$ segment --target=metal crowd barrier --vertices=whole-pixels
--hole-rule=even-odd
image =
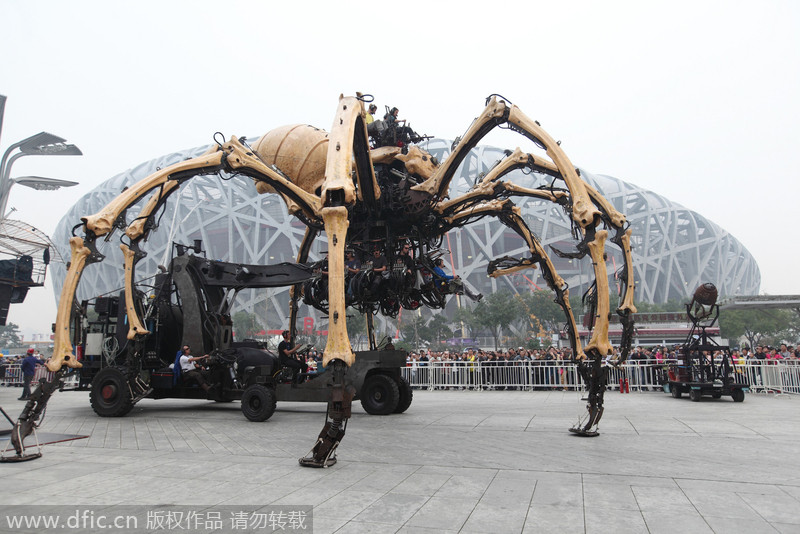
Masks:
[[[584,385],[579,378],[576,364],[556,360],[552,361],[478,361],[474,362],[460,361],[438,361],[409,364],[401,370],[404,377],[413,388],[433,390],[440,389],[511,389],[534,390],[560,389],[565,390],[584,390]],[[753,393],[800,394],[800,361],[790,361],[774,363],[748,361],[734,365],[734,378],[737,383],[749,383]],[[661,391],[663,382],[667,380],[669,360],[662,362],[634,360],[609,370],[608,387],[618,391],[624,378],[630,391]]]
[[[0,379],[0,385],[12,387],[15,386],[22,386],[23,380],[20,364],[8,364],[3,367],[5,367],[3,375]]]
[[[402,369],[403,376],[413,387],[428,389],[499,389],[579,389],[583,388],[578,379],[576,366],[570,363],[562,362],[480,362],[445,361],[441,362],[430,362],[419,365],[408,366]]]
[[[748,363],[743,366],[743,373],[750,385],[751,391],[772,394],[800,394],[800,362],[793,360],[774,363],[767,361],[763,361],[756,363]]]
[[[480,361],[476,362],[456,361],[437,361],[407,365],[400,371],[412,387],[424,389],[506,389],[543,390],[550,389],[583,390],[584,384],[579,380],[576,364],[557,360],[553,361]],[[775,362],[747,360],[747,362],[734,365],[734,376],[737,383],[749,383],[751,391],[755,393],[800,395],[800,361],[792,360]],[[617,368],[609,368],[608,387],[618,391],[621,380],[627,378],[630,391],[661,390],[661,385],[666,378],[669,360],[659,363],[652,361],[633,360]],[[9,387],[20,386],[24,383],[19,363],[6,365],[4,376],[0,376],[0,385]],[[36,384],[41,378],[52,379],[52,373],[42,366],[37,366],[32,385]],[[64,378],[67,386],[77,385],[77,373],[73,372]]]
[[[3,376],[0,376],[0,386],[15,387],[22,387],[23,383],[23,376],[21,370],[21,364],[7,364]],[[53,372],[48,371],[44,366],[39,365],[36,368],[31,384],[32,389],[42,379],[51,380],[53,376]],[[78,373],[72,372],[64,377],[65,386],[68,387],[76,386],[78,382]]]

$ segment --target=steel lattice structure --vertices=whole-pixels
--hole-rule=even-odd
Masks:
[[[733,236],[703,216],[674,203],[657,194],[609,176],[594,175],[582,169],[580,175],[626,216],[631,225],[637,301],[662,303],[672,299],[683,300],[702,282],[714,282],[721,295],[756,295],[760,287],[760,273],[755,259]],[[288,215],[284,204],[277,195],[257,195],[252,181],[244,178],[212,175],[195,178],[169,199],[159,221],[160,229],[152,233],[144,248],[149,255],[137,265],[137,273],[156,273],[159,264],[167,264],[172,242],[188,244],[201,238],[208,257],[225,261],[259,264],[294,261],[306,226]],[[486,277],[487,262],[502,255],[521,257],[529,251],[518,235],[490,217],[449,233],[442,246],[450,251],[445,262],[476,290],[487,294],[506,287],[519,292],[546,286],[534,271],[497,278]],[[64,256],[69,257],[68,238],[81,216],[96,213],[122,190],[158,169],[201,154],[209,147],[200,147],[170,154],[144,163],[104,182],[77,202],[60,221],[52,239]],[[547,245],[567,250],[572,242],[571,228],[560,207],[528,197],[517,200],[528,226]],[[85,271],[77,298],[86,299],[120,290],[123,277],[123,259],[115,239],[101,248],[108,260]],[[255,313],[268,329],[282,329],[288,326],[288,287],[267,291],[244,290],[239,297],[239,308]],[[473,185],[469,180],[488,171],[505,154],[502,149],[481,145],[473,149],[460,168],[451,190],[455,194],[464,192]],[[578,262],[553,256],[554,265],[576,294],[584,292],[591,277]],[[423,147],[442,161],[448,155],[452,142],[434,138]],[[535,187],[549,178],[515,171],[509,178],[521,186]],[[63,264],[52,264],[55,293],[59,296],[65,272]],[[620,252],[609,249],[609,272],[622,265]],[[311,259],[320,259],[325,252],[327,243],[320,239],[312,248]],[[319,319],[319,312],[309,308],[299,314]]]

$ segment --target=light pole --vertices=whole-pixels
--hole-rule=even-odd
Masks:
[[[13,163],[20,158],[31,155],[51,156],[56,155],[62,156],[67,155],[82,155],[81,149],[72,144],[67,144],[65,139],[46,132],[41,132],[37,134],[11,145],[4,153],[0,162],[0,220],[4,219],[10,189],[14,183],[20,183],[29,187],[50,189],[75,185],[75,182],[70,182],[52,179],[33,177],[25,177],[15,180],[10,179],[10,173]],[[20,150],[16,153],[12,154],[15,150]]]
[[[7,97],[3,95],[0,95],[0,134],[2,134],[2,128],[4,113],[5,104],[7,99]]]

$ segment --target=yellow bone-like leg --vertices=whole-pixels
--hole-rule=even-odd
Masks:
[[[363,147],[368,147],[368,142],[364,120],[365,113],[362,102],[356,98],[340,96],[335,119],[329,135],[328,151],[325,172],[325,179],[322,186],[320,197],[326,202],[331,192],[341,192],[343,196],[342,201],[349,206],[355,203],[357,194],[352,179],[354,167],[357,172],[357,179],[360,185],[358,195],[367,187],[376,193],[375,200],[380,196],[377,181],[371,163],[364,169],[359,170],[355,157],[353,148],[356,141]]]
[[[595,234],[595,239],[587,244],[592,258],[597,290],[597,306],[595,326],[591,339],[585,348],[586,353],[593,349],[603,356],[611,354],[613,348],[608,338],[610,305],[608,277],[605,259],[605,244],[608,234],[607,230],[600,230]]]
[[[605,215],[611,222],[614,227],[621,228],[625,225],[626,221],[625,215],[617,211],[613,206],[603,195],[590,185],[584,181],[583,184],[592,200],[595,204],[600,206]]]
[[[309,219],[317,219],[322,205],[319,197],[311,192],[306,191],[263,162],[260,157],[245,146],[233,135],[230,140],[222,146],[222,151],[227,153],[226,164],[232,170],[245,172],[249,170],[255,171],[260,174],[259,180],[268,179],[268,187],[255,185],[260,194],[277,190],[286,202],[290,214],[294,214],[301,210]]]
[[[120,247],[125,257],[125,299],[126,309],[129,327],[127,339],[132,340],[138,335],[142,335],[149,334],[149,331],[145,328],[140,319],[134,304],[134,293],[135,289],[133,279],[136,253],[123,243]]]
[[[505,209],[507,205],[512,204],[510,200],[493,200],[471,207],[456,212],[454,216],[445,219],[451,224],[468,218],[489,214],[504,219],[511,228],[524,239],[529,248],[533,258],[523,260],[517,265],[510,267],[495,270],[489,275],[494,278],[511,274],[526,269],[533,269],[537,268],[537,262],[541,264],[547,281],[552,290],[562,293],[562,297],[558,302],[562,308],[569,326],[568,330],[571,344],[575,349],[575,359],[585,359],[585,354],[581,347],[580,341],[577,335],[577,327],[569,300],[569,291],[566,287],[566,283],[557,271],[549,256],[536,237],[530,230],[522,217],[519,207],[513,206],[510,211]]]
[[[172,165],[153,174],[131,186],[105,206],[101,211],[96,214],[82,218],[86,229],[94,233],[97,237],[105,235],[111,231],[115,222],[124,211],[153,189],[167,183],[171,175],[177,173],[195,169],[201,169],[205,167],[216,168],[221,165],[224,155],[223,151],[216,151]]]
[[[584,181],[578,176],[574,166],[560,146],[539,124],[529,118],[516,107],[512,106],[509,115],[509,123],[531,134],[545,146],[546,152],[558,169],[561,176],[567,185],[572,199],[572,219],[582,227],[586,228],[592,224],[595,218],[600,212],[593,204],[585,187]]]
[[[347,333],[346,322],[344,252],[346,236],[349,225],[346,206],[323,208],[322,215],[325,225],[325,230],[328,240],[328,280],[329,302],[329,325],[327,342],[322,365],[327,367],[329,362],[334,359],[340,359],[350,367],[356,359],[352,350]]]
[[[49,371],[55,372],[61,369],[63,365],[74,368],[79,368],[83,365],[75,358],[70,338],[71,315],[75,292],[87,259],[91,253],[90,249],[86,247],[82,238],[73,236],[70,240],[71,256],[69,268],[62,288],[57,315],[57,326],[54,336],[54,347],[53,354],[46,364]]]
[[[534,155],[523,153],[518,147],[514,152],[489,171],[485,177],[465,194],[448,201],[439,202],[434,208],[438,213],[443,214],[452,209],[457,209],[460,205],[464,205],[474,200],[487,199],[498,196],[498,188],[514,195],[532,197],[555,202],[567,196],[567,191],[551,191],[544,189],[533,189],[520,186],[511,182],[503,182],[499,180],[511,171],[522,168],[532,168],[536,169],[543,168],[551,173],[558,174],[558,169],[551,163],[540,159],[534,159]]]
[[[475,119],[461,139],[459,143],[451,154],[438,168],[431,178],[411,188],[412,190],[426,192],[432,196],[445,198],[451,181],[458,167],[470,149],[494,127],[493,123],[502,120],[508,109],[505,102],[492,98],[480,116]]]
[[[572,198],[572,219],[583,228],[591,226],[599,212],[592,203],[588,193],[571,162],[559,145],[537,122],[530,119],[515,106],[508,107],[505,102],[492,98],[483,113],[474,121],[453,152],[437,170],[431,178],[413,187],[412,190],[423,191],[440,198],[446,197],[453,174],[468,150],[472,148],[489,131],[499,123],[506,122],[538,140],[545,148],[546,152],[552,163],[537,160],[539,166],[552,171],[556,169],[566,184]]]
[[[529,156],[517,148],[512,154],[503,159],[500,163],[490,170],[483,179],[465,194],[448,201],[443,201],[436,204],[434,209],[441,214],[445,213],[449,210],[474,199],[489,198],[494,196],[497,185],[495,182],[502,176],[512,170],[525,166],[529,160]]]
[[[145,226],[155,209],[174,191],[181,185],[176,181],[170,181],[163,185],[161,189],[152,195],[144,207],[134,221],[128,227],[124,232],[131,240],[135,240],[143,236],[145,232]]]
[[[633,230],[629,228],[621,238],[623,252],[625,255],[627,268],[626,279],[626,291],[618,308],[618,311],[627,311],[635,314],[637,310],[634,304],[634,275],[632,261],[630,240]]]

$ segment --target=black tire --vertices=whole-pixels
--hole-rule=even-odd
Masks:
[[[413,390],[407,381],[402,376],[398,378],[397,382],[399,393],[399,402],[393,413],[404,413],[410,406],[413,399]]]
[[[387,415],[393,413],[397,407],[400,399],[400,395],[397,382],[389,376],[377,374],[368,377],[365,381],[360,394],[362,406],[366,412],[372,415]]]
[[[90,393],[90,403],[95,413],[102,417],[121,417],[126,415],[133,409],[133,403],[125,374],[119,368],[108,367],[99,371],[92,381]]]
[[[670,386],[671,394],[673,398],[677,399],[681,398],[682,394],[681,390],[680,390],[679,386]]]
[[[701,399],[702,395],[700,391],[701,390],[691,389],[689,393],[689,394],[691,401],[695,402],[699,402]]]
[[[276,398],[274,390],[259,384],[254,384],[245,389],[241,401],[241,411],[248,420],[256,422],[261,422],[270,418],[273,414],[276,408]]]
[[[745,397],[745,392],[741,389],[735,389],[731,391],[731,396],[734,402],[743,402]]]

